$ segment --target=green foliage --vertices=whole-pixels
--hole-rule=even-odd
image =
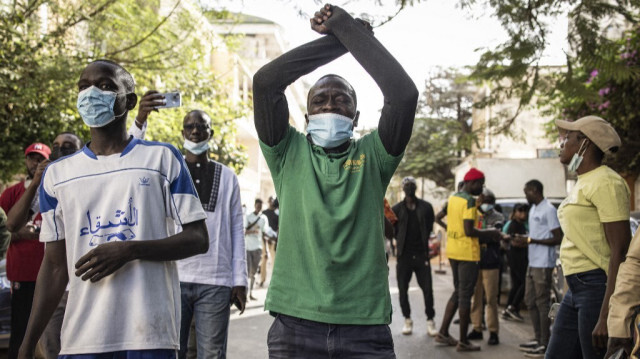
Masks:
[[[633,114],[637,112],[637,86],[633,87],[640,77],[640,66],[620,57],[635,51],[637,31],[633,30],[620,41],[618,32],[626,26],[635,26],[639,18],[640,2],[636,0],[591,0],[587,1],[563,0],[542,0],[538,1],[518,0],[501,1],[497,0],[461,0],[462,6],[473,9],[480,5],[492,9],[510,38],[495,49],[485,49],[472,74],[472,78],[482,81],[488,81],[494,85],[491,96],[478,105],[483,106],[504,103],[511,99],[518,99],[518,106],[515,113],[509,113],[497,119],[499,125],[494,128],[494,133],[508,133],[510,126],[523,109],[537,106],[544,114],[572,119],[587,113],[601,115],[613,124],[626,146],[611,164],[619,171],[636,173],[640,172],[638,161],[637,133],[630,130],[637,121]],[[571,47],[565,67],[551,68],[541,66],[540,61],[547,44],[548,26],[560,16],[568,16],[570,25],[568,41]],[[607,95],[602,95],[597,92],[604,88],[611,88]],[[597,69],[597,78],[590,79],[591,72]],[[551,124],[546,128],[553,128]]]
[[[475,141],[477,132],[472,131],[471,120],[475,87],[462,73],[454,69],[440,69],[437,73],[427,79],[425,91],[418,108],[418,115],[415,121],[411,139],[407,147],[403,160],[396,171],[402,176],[408,175],[427,178],[434,181],[438,186],[446,187],[453,189],[454,176],[452,171],[466,154],[470,153],[472,145]]]
[[[637,99],[640,98],[640,77],[616,76],[612,74],[611,69],[626,68],[631,72],[640,71],[640,26],[636,26],[626,32],[620,40],[613,42],[616,51],[610,51],[607,64],[611,67],[603,71],[599,68],[594,68],[592,63],[574,68],[574,83],[561,88],[548,104],[551,109],[561,118],[570,120],[575,119],[588,115],[595,115],[605,118],[614,126],[622,141],[623,146],[616,154],[607,158],[607,164],[616,170],[624,174],[636,174],[640,173],[640,104]]]
[[[90,60],[108,58],[120,63],[132,73],[137,83],[136,91],[139,97],[150,88],[162,92],[181,91],[183,99],[183,107],[176,110],[161,110],[150,117],[147,139],[169,142],[178,145],[183,141],[180,133],[182,117],[191,109],[202,109],[212,117],[215,143],[213,157],[240,171],[247,159],[234,141],[235,127],[231,120],[246,115],[248,109],[246,104],[233,104],[224,91],[229,85],[224,78],[216,76],[207,60],[219,41],[206,27],[206,20],[193,2],[176,0],[175,5],[168,13],[161,13],[159,0],[150,1],[130,0],[90,0],[79,2],[56,0],[13,1],[13,6],[0,6],[0,113],[0,125],[3,130],[3,144],[0,148],[0,180],[8,180],[13,174],[24,172],[23,148],[35,141],[51,143],[58,132],[73,131],[85,139],[89,138],[88,128],[83,124],[76,111],[77,88],[75,84],[82,69]],[[41,15],[46,12],[48,22],[44,27]],[[128,115],[132,124],[137,109]]]

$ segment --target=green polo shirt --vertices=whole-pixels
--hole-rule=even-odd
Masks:
[[[383,231],[383,198],[389,182],[402,157],[388,155],[376,130],[351,144],[344,153],[326,154],[322,148],[311,144],[303,134],[290,127],[286,135],[277,145],[270,147],[261,142],[261,148],[271,172],[280,205],[279,237],[273,272],[265,305],[265,310],[323,323],[369,325],[391,323],[391,309]]]

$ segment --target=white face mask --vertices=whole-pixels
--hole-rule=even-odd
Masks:
[[[199,155],[203,153],[209,149],[210,148],[209,144],[209,140],[205,140],[197,143],[190,141],[185,138],[183,146],[186,150],[194,154],[195,155]]]
[[[584,139],[578,151],[572,158],[569,164],[568,163],[568,168],[569,172],[574,173],[576,173],[584,158],[583,156],[586,151],[587,147],[585,144],[587,140],[588,139]],[[582,154],[579,153],[582,151]],[[584,151],[583,149],[584,146]]]
[[[480,207],[483,213],[486,213],[494,208],[494,205],[492,204],[485,204],[487,203],[483,204]]]
[[[324,148],[334,148],[344,143],[353,136],[353,119],[339,114],[331,113],[322,113],[308,116],[309,121],[307,127],[307,131],[311,136],[313,143]]]

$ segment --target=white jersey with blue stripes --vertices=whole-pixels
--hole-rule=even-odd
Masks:
[[[175,147],[167,144],[140,140],[133,138],[122,153],[98,157],[86,146],[76,154],[62,158],[48,166],[43,179],[39,197],[43,220],[40,237],[43,242],[65,240],[69,278],[69,295],[62,331],[62,354],[98,353],[128,350],[159,349],[179,349],[180,289],[175,262],[149,261],[137,260],[128,263],[111,275],[95,283],[75,277],[75,263],[90,250],[101,244],[116,241],[135,241],[164,239],[169,236],[175,224],[184,224],[207,218],[182,157]]]

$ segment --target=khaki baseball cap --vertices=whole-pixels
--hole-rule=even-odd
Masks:
[[[605,120],[596,116],[585,116],[575,121],[557,120],[554,122],[559,128],[571,131],[579,131],[581,132],[602,151],[607,154],[615,153],[621,145],[621,140],[614,128]]]

